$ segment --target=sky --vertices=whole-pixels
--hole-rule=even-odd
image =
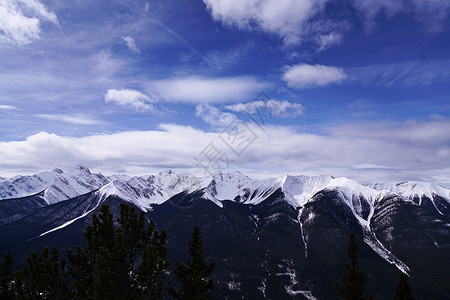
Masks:
[[[19,174],[31,174],[55,168],[69,170],[80,164],[103,174],[126,173],[131,175],[156,173],[168,169],[183,173],[208,174],[219,171],[238,170],[252,178],[266,178],[289,174],[346,176],[363,182],[417,180],[450,186],[450,2],[446,0],[194,0],[177,1],[117,0],[0,0],[0,176],[9,177]]]

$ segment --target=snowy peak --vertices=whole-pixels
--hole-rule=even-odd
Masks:
[[[163,171],[156,175],[130,177],[121,175],[113,175],[108,178],[112,181],[100,190],[101,197],[107,197],[113,195],[117,196],[134,204],[146,211],[150,209],[153,204],[161,204],[173,196],[181,192],[187,191],[192,192],[202,187],[202,181],[198,178],[192,175],[184,174],[176,174],[169,170],[170,171]]]
[[[211,181],[206,187],[204,191],[205,197],[215,203],[219,206],[222,207],[221,201],[228,200],[248,204],[256,204],[260,203],[266,199],[280,187],[280,179],[254,180],[237,171],[230,172],[220,172],[213,174]]]
[[[412,200],[416,202],[417,201],[420,206],[422,198],[427,197],[425,198],[433,199],[436,195],[446,199],[450,199],[450,190],[434,184],[423,182],[409,181],[394,183],[377,183],[372,186],[376,189],[385,189],[395,193],[405,198]]]
[[[94,174],[88,169],[80,165],[66,173],[59,169],[54,169],[53,171],[45,172],[30,176],[17,176],[6,180],[0,183],[0,199],[7,199],[16,198],[34,195],[43,192],[43,199],[49,204],[51,204],[78,196],[92,191],[99,188],[108,183],[108,179],[101,174]]]
[[[338,191],[340,197],[346,205],[350,208],[354,215],[361,225],[363,227],[369,227],[370,221],[374,211],[374,207],[377,201],[385,195],[385,191],[379,191],[367,186],[365,186],[354,180],[344,177],[332,179],[325,189],[333,189]]]
[[[404,181],[406,182],[392,183],[378,183],[371,185],[377,190],[383,189],[388,190],[398,195],[403,198],[411,201],[420,206],[426,205],[430,205],[436,209],[441,214],[450,214],[450,189],[447,189],[441,186],[435,185],[430,183],[413,181]]]
[[[305,175],[295,176],[287,175],[281,178],[281,186],[284,193],[285,191],[286,197],[288,202],[295,207],[299,207],[304,205],[306,203],[311,199],[313,195],[321,190],[329,184],[334,178],[328,175],[310,176],[303,176]]]
[[[301,208],[312,199],[315,194],[325,189],[338,191],[340,198],[354,213],[363,225],[368,225],[375,206],[380,199],[393,194],[407,200],[412,201],[418,205],[426,205],[442,214],[450,214],[450,190],[439,186],[427,183],[410,181],[397,183],[379,183],[367,186],[346,177],[335,178],[329,175],[309,176],[300,175],[296,176],[289,175],[261,180],[255,180],[237,171],[217,172],[209,176],[199,177],[188,174],[179,174],[169,170],[163,171],[155,175],[136,176],[116,175],[105,177],[101,174],[95,174],[85,167],[81,165],[67,172],[58,169],[29,176],[18,176],[0,181],[0,200],[28,196],[43,193],[43,199],[49,204],[69,199],[102,188],[99,192],[103,195],[115,195],[138,206],[144,210],[151,209],[151,205],[163,203],[175,195],[182,192],[190,193],[202,190],[205,198],[222,207],[222,201],[228,200],[250,205],[256,205],[269,198],[273,193],[279,189],[284,193],[285,200],[295,208]]]

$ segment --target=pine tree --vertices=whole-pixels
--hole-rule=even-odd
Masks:
[[[170,289],[169,293],[177,299],[188,300],[199,300],[208,299],[208,294],[213,288],[213,281],[208,278],[212,271],[215,264],[213,263],[207,263],[204,258],[204,250],[199,227],[195,225],[192,235],[192,239],[188,246],[190,254],[192,260],[187,262],[187,266],[183,265],[178,262],[175,264],[178,266],[174,269],[174,273],[181,283],[181,288],[177,291]]]
[[[102,205],[99,216],[93,214],[92,225],[86,227],[85,236],[87,243],[86,249],[78,247],[75,253],[69,250],[68,257],[70,264],[68,268],[70,274],[74,279],[73,286],[77,299],[157,299],[162,297],[162,286],[165,280],[165,270],[168,268],[166,238],[164,231],[158,233],[152,221],[146,228],[145,224],[144,213],[139,214],[132,208],[125,204],[121,204],[120,216],[117,220],[118,226],[115,226],[112,213],[107,205]]]
[[[346,270],[344,275],[342,278],[342,285],[336,282],[336,287],[340,295],[343,299],[350,300],[364,300],[365,279],[364,274],[360,271],[357,258],[358,246],[355,239],[355,236],[352,232],[350,235],[348,247],[347,254],[350,260],[350,262],[346,264],[345,268]]]
[[[137,279],[139,284],[142,288],[141,292],[144,299],[159,299],[164,297],[162,288],[165,280],[165,271],[168,267],[169,263],[167,260],[168,249],[166,245],[166,234],[163,229],[160,234],[155,230],[151,244],[146,246],[143,253],[142,261],[138,268]],[[153,226],[153,223],[149,224]]]
[[[103,205],[98,216],[94,214],[92,218],[92,224],[86,227],[84,235],[86,239],[87,245],[86,250],[78,246],[75,255],[70,249],[67,256],[69,261],[68,272],[74,279],[73,286],[77,299],[90,299],[107,297],[112,295],[114,300],[114,290],[112,290],[114,283],[112,270],[110,266],[114,259],[112,255],[115,243],[114,238],[114,230],[113,217],[108,206]]]
[[[64,260],[60,261],[59,258],[58,251],[55,247],[51,250],[45,247],[42,253],[32,252],[26,261],[26,266],[20,271],[14,273],[14,290],[17,299],[52,299],[59,300],[72,299],[72,294],[68,287],[69,281],[66,275]]]
[[[11,271],[10,269],[14,261],[14,258],[10,251],[6,253],[1,255],[2,260],[0,264],[0,299],[6,299],[4,300],[12,299],[11,282],[12,278]]]
[[[407,276],[405,274],[401,273],[398,280],[398,284],[395,291],[394,300],[415,300],[412,296],[412,292],[411,285],[409,284]]]

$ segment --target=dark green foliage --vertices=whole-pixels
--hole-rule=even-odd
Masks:
[[[10,251],[9,250],[6,254],[2,254],[1,256],[2,260],[0,263],[0,299],[6,299],[4,300],[12,299],[12,295],[11,286],[10,286],[12,278],[11,271],[10,269],[13,263],[14,259],[14,258]]]
[[[398,284],[395,291],[394,300],[415,300],[412,296],[412,292],[411,285],[409,284],[407,276],[405,274],[401,273],[398,280]]]
[[[14,290],[18,299],[54,299],[56,300],[71,299],[71,292],[68,288],[68,280],[65,271],[65,260],[59,261],[58,251],[55,247],[51,250],[45,248],[42,253],[32,252],[26,261],[26,266],[20,271],[14,273]]]
[[[183,265],[178,262],[176,263],[177,267],[174,269],[174,273],[181,283],[181,288],[177,291],[170,289],[170,293],[177,299],[182,299],[199,300],[208,299],[208,294],[213,288],[213,281],[208,278],[212,271],[215,264],[206,262],[204,256],[204,250],[199,227],[195,225],[192,235],[192,239],[189,243],[188,246],[190,254],[192,260],[187,262],[187,266]]]
[[[119,218],[117,222],[119,226],[114,226],[113,217],[108,206],[103,205],[99,216],[94,215],[92,225],[86,227],[85,236],[87,243],[86,250],[78,246],[76,253],[69,251],[68,256],[70,264],[68,269],[70,274],[74,279],[73,285],[77,299],[125,299],[131,297],[137,299],[157,299],[162,297],[162,288],[165,278],[165,271],[168,267],[165,231],[157,232],[152,221],[146,228],[143,211],[140,215],[133,209],[122,203]]]
[[[69,250],[67,255],[68,263],[67,268],[65,260],[59,260],[58,253],[55,247],[50,251],[47,247],[40,255],[34,251],[27,260],[25,268],[14,274],[14,291],[17,299],[151,299],[158,299],[163,297],[162,287],[165,281],[165,272],[169,265],[167,258],[166,235],[164,231],[157,232],[152,221],[147,227],[143,212],[139,214],[127,205],[122,204],[119,218],[114,222],[112,213],[107,205],[102,206],[99,214],[92,217],[92,225],[87,226],[84,233],[87,243],[87,248],[77,247],[76,252]],[[12,259],[9,252],[2,264],[2,285],[4,272],[7,278]],[[9,280],[5,279],[7,288]],[[9,299],[3,296],[0,299]]]
[[[145,247],[143,254],[142,262],[139,266],[137,276],[138,283],[143,287],[141,291],[145,299],[157,299],[163,297],[162,287],[165,280],[165,271],[169,265],[167,258],[168,249],[166,245],[166,234],[163,229],[160,234],[155,230],[151,244]]]
[[[358,246],[356,242],[354,233],[351,233],[350,235],[348,247],[347,254],[350,260],[350,262],[346,264],[345,269],[345,273],[342,279],[342,285],[336,282],[336,287],[340,295],[343,299],[350,300],[364,300],[365,278],[358,265],[357,254],[358,250]]]

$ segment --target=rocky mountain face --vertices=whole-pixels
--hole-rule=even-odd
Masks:
[[[153,219],[158,227],[167,229],[171,262],[183,261],[189,256],[186,247],[193,225],[200,225],[208,258],[217,263],[213,275],[216,284],[212,298],[223,299],[334,299],[338,297],[334,285],[344,273],[348,235],[354,231],[357,235],[361,268],[366,275],[366,290],[379,299],[391,298],[400,271],[409,275],[416,299],[450,299],[448,263],[450,259],[450,190],[432,184],[419,182],[379,183],[368,186],[347,178],[334,178],[330,176],[286,176],[263,180],[254,180],[236,171],[224,173],[220,172],[204,178],[165,171],[156,175],[132,177],[121,175],[105,177],[80,166],[66,173],[59,170],[28,176],[18,176],[0,181],[0,251],[13,250],[20,261],[32,250],[41,250],[43,246],[55,245],[62,249],[72,248],[83,243],[83,229],[104,202],[117,214],[120,203],[126,202],[145,212],[148,219]]]

